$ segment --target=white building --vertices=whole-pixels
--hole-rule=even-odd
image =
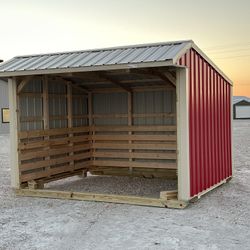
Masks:
[[[234,119],[250,119],[250,98],[243,96],[235,96],[233,99],[233,115]]]
[[[7,82],[0,79],[0,116],[0,134],[5,134],[9,133],[9,108],[8,91],[8,84]]]

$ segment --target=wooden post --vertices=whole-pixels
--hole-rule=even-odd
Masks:
[[[68,82],[67,85],[67,114],[68,128],[72,128],[73,126],[73,122],[72,115],[73,117],[72,110],[72,87],[71,83]],[[72,168],[72,172],[74,169],[74,161],[72,161],[71,160],[70,165]],[[69,146],[72,147],[73,147],[74,143],[69,143]],[[73,137],[73,133],[69,133],[69,137]],[[69,154],[70,156],[74,155],[74,152],[70,152]]]
[[[43,78],[43,84],[42,88],[43,90],[42,94],[43,100],[43,129],[45,130],[49,129],[49,99],[48,82],[48,77],[45,75]],[[49,140],[49,136],[45,136],[47,137],[44,137],[44,141]],[[50,168],[51,167],[46,167],[46,169],[49,173]],[[49,155],[48,157],[45,157],[45,160],[49,160],[50,159]],[[48,147],[47,150],[50,150],[50,147]],[[49,174],[48,178],[50,176]]]
[[[132,120],[133,120],[132,112],[133,106],[133,99],[132,92],[128,92],[128,125],[131,126],[132,126],[133,122]],[[131,175],[133,170],[132,168],[133,167],[129,167],[129,171]],[[129,149],[129,153],[133,152],[133,150],[131,149]],[[127,134],[131,135],[132,133],[132,131],[128,131],[130,132]],[[129,161],[133,161],[133,159],[131,158],[129,158]],[[133,143],[132,142],[130,139],[129,144]]]
[[[88,124],[90,129],[93,124],[93,117],[92,102],[92,93],[88,93]],[[89,151],[93,153],[91,154],[92,156],[94,151],[95,151],[92,146],[94,142],[92,139],[92,138],[89,140],[91,144],[91,148],[93,148]],[[95,133],[95,131],[91,130],[89,132],[89,136],[92,137],[92,135],[96,134]],[[96,159],[92,157],[92,161],[94,159]]]
[[[92,111],[92,93],[88,93],[88,120],[89,126],[92,126],[93,121],[92,114],[93,114]]]
[[[20,186],[20,182],[19,163],[18,142],[18,130],[20,129],[18,119],[18,115],[17,115],[19,111],[18,109],[17,96],[17,85],[16,78],[9,78],[8,81],[9,98],[10,118],[10,157],[11,177],[11,187],[15,188],[19,188]]]
[[[44,127],[43,125],[44,130],[49,129],[49,102],[48,104],[49,100],[48,85],[48,80],[47,76],[44,76],[43,81],[43,94],[42,92],[43,98],[43,123]]]

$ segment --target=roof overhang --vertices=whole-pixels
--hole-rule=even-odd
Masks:
[[[141,47],[164,46],[164,45],[169,46],[178,43],[178,50],[174,53],[170,53],[170,58],[166,58],[165,60],[154,60],[147,62],[143,61],[137,62],[130,62],[109,64],[97,65],[94,64],[90,66],[86,65],[74,67],[60,67],[40,69],[33,69],[6,71],[1,71],[0,76],[5,78],[17,76],[39,75],[52,74],[57,74],[81,72],[105,71],[110,70],[118,70],[134,68],[145,68],[158,67],[171,66],[178,67],[178,61],[188,50],[193,49],[196,51],[230,84],[233,85],[232,80],[228,78],[226,74],[191,40],[186,40],[184,41],[172,42],[151,44],[147,44],[126,46],[117,47],[102,49],[97,50],[99,51],[106,50],[129,49],[136,49]],[[26,57],[34,57],[40,55],[31,55],[29,56],[23,56]],[[9,61],[5,62],[5,64],[11,63],[14,58]],[[88,52],[88,50],[77,52],[80,53]],[[50,55],[61,55],[55,52],[54,54],[47,54]],[[90,53],[96,50],[89,50]],[[69,51],[64,53],[70,53]]]
[[[8,78],[9,77],[21,76],[38,75],[57,74],[70,73],[91,72],[97,71],[118,70],[126,69],[147,68],[159,67],[170,66],[175,66],[177,65],[173,64],[173,60],[166,60],[168,61],[156,62],[132,63],[126,64],[107,65],[93,66],[84,67],[70,68],[51,69],[37,70],[26,70],[20,71],[4,72],[0,72],[0,77]]]

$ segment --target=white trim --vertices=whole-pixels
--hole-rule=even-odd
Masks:
[[[176,74],[176,83],[177,105],[177,158],[178,180],[178,200],[186,201],[190,200],[190,176],[189,155],[189,117],[188,106],[189,108],[188,101],[189,100],[188,93],[188,68],[178,68]]]
[[[173,56],[173,63],[177,65],[178,65],[178,60],[185,54],[186,54],[187,51],[193,47],[191,46],[195,43],[192,41],[191,41],[187,44],[186,45],[186,46],[181,49],[175,56],[174,58]]]
[[[174,66],[172,60],[166,60],[168,61],[155,62],[135,63],[124,64],[108,65],[92,66],[73,68],[67,68],[53,69],[35,70],[17,71],[7,72],[9,71],[4,72],[0,72],[0,77],[22,76],[31,75],[53,74],[73,73],[80,72],[103,71],[112,70],[113,70],[141,68],[154,67]]]
[[[19,175],[18,154],[18,131],[17,124],[18,126],[17,117],[17,94],[16,96],[17,85],[16,80],[13,78],[9,78],[8,80],[9,96],[10,119],[10,157],[11,177],[11,186],[14,188],[19,188],[20,184]]]
[[[179,51],[173,59],[173,63],[176,64],[177,64],[179,59],[190,49],[192,48],[198,52],[215,70],[220,74],[222,75],[224,79],[228,81],[230,85],[234,85],[233,84],[232,80],[228,78],[224,72],[206,55],[191,39],[183,49]]]
[[[217,72],[221,74],[225,79],[226,80],[228,81],[230,85],[233,85],[233,83],[231,79],[229,79],[223,71],[208,57],[194,42],[192,45],[192,48],[196,50],[211,66],[215,68]]]

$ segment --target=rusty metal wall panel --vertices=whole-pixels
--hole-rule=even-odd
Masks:
[[[179,65],[184,65],[188,67],[189,71],[189,116],[190,160],[190,198],[206,190],[232,175],[231,131],[231,85],[200,55],[193,49],[192,49],[180,58]]]

